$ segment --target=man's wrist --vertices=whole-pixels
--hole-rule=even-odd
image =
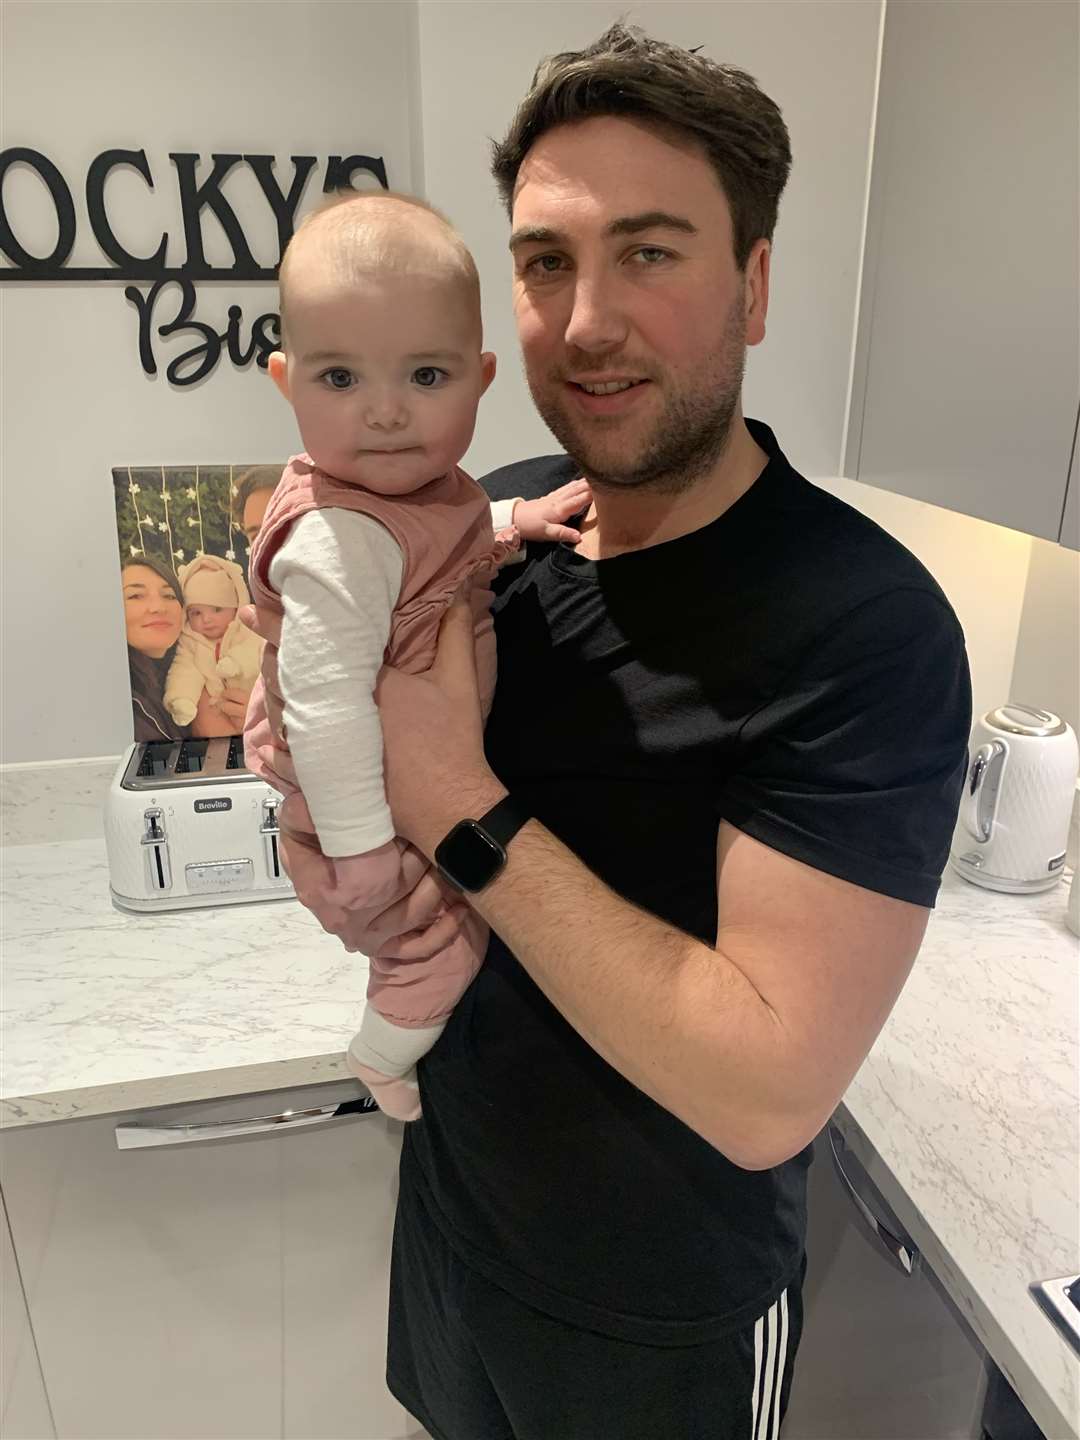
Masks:
[[[433,858],[435,850],[457,824],[464,820],[478,820],[509,794],[508,789],[492,775],[486,779],[479,779],[440,797],[431,817],[430,827],[426,827],[418,846],[429,858]]]

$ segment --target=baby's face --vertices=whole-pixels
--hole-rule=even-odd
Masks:
[[[317,465],[334,477],[386,495],[408,494],[449,471],[461,459],[471,442],[479,400],[494,374],[494,356],[481,356],[478,326],[460,286],[442,274],[366,274],[346,280],[320,279],[313,268],[291,281],[288,318],[287,384],[305,448]]]
[[[218,607],[205,604],[192,604],[187,607],[187,622],[191,629],[208,640],[216,641],[222,638],[237,613],[237,608]]]

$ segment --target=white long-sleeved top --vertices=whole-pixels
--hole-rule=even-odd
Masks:
[[[395,834],[384,788],[382,735],[374,695],[375,680],[381,666],[402,581],[403,555],[390,533],[369,515],[337,509],[318,509],[300,516],[271,562],[268,577],[281,598],[284,613],[278,663],[289,749],[324,853],[334,858],[362,854],[387,842]],[[510,525],[515,500],[492,503],[493,529]]]

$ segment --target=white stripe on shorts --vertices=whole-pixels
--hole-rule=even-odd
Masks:
[[[787,1360],[788,1332],[788,1303],[786,1289],[779,1298],[755,1324],[754,1339],[755,1363],[752,1398],[752,1414],[750,1440],[777,1440],[779,1424],[780,1400]]]

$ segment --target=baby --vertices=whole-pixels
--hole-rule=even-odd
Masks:
[[[185,608],[185,622],[165,684],[164,703],[176,725],[186,726],[194,720],[204,688],[212,701],[221,695],[228,684],[250,689],[258,675],[264,642],[237,618],[237,608],[250,602],[240,565],[212,555],[201,555],[178,570]]]
[[[250,556],[249,577],[264,634],[280,620],[280,646],[269,643],[245,724],[247,764],[287,796],[282,812],[291,833],[305,832],[329,860],[329,894],[346,910],[378,908],[411,893],[428,866],[395,832],[384,789],[382,738],[374,695],[377,672],[385,662],[415,674],[431,667],[442,616],[462,582],[471,582],[479,680],[486,714],[496,679],[489,585],[497,566],[515,554],[520,539],[576,541],[580,536],[563,522],[586,509],[591,495],[581,480],[538,500],[493,506],[458,464],[471,442],[479,400],[495,376],[495,356],[482,350],[479,282],[472,256],[444,218],[418,200],[373,191],[338,199],[300,224],[279,269],[282,350],[269,357],[269,373],[294,409],[306,452],[290,461],[272,498]],[[404,936],[394,936],[371,954],[367,1008],[346,1060],[388,1115],[411,1120],[421,1113],[415,1063],[434,1043],[482,961],[488,933],[477,915],[465,907],[446,944],[424,959]]]

